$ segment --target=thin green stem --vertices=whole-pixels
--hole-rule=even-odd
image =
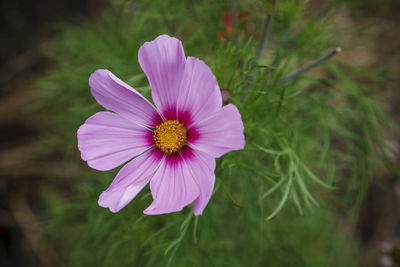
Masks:
[[[297,70],[288,75],[284,77],[278,82],[283,83],[284,83],[289,81],[295,78],[313,68],[323,63],[331,58],[340,52],[341,52],[341,48],[336,48],[332,50],[332,51],[325,55],[313,61]]]
[[[273,5],[271,13],[268,13],[267,11],[267,16],[265,20],[265,22],[263,26],[261,37],[256,49],[256,61],[258,61],[261,56],[262,51],[268,39],[272,23],[273,18],[276,10],[276,4],[277,0],[273,0]]]

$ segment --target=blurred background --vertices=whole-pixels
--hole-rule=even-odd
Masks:
[[[188,1],[26,0],[1,0],[0,39],[0,266],[189,266],[361,266],[400,266],[400,183],[399,179],[400,141],[397,127],[400,121],[400,2],[396,0],[252,1]],[[147,81],[137,63],[137,51],[140,45],[164,32],[182,39],[186,54],[204,59],[211,67],[220,85],[232,98],[228,101],[238,104],[245,122],[247,146],[245,150],[220,160],[217,175],[221,182],[204,215],[197,219],[189,218],[190,208],[186,208],[182,213],[149,218],[140,214],[151,198],[145,192],[117,215],[97,206],[97,197],[111,181],[116,172],[101,173],[91,169],[81,160],[76,145],[76,129],[92,114],[101,109],[90,95],[87,81],[89,74],[99,68],[108,68],[145,95],[150,96]],[[258,133],[254,125],[263,125],[263,118],[256,118],[256,114],[275,114],[283,120],[298,125],[286,133],[287,126],[268,119],[264,129],[280,132],[290,140],[296,135],[301,146],[295,154],[326,183],[335,186],[334,191],[320,188],[308,178],[303,179],[320,204],[309,209],[307,197],[299,200],[294,192],[287,201],[281,201],[285,191],[266,194],[283,177],[276,168],[276,160],[256,149],[257,144],[277,151],[281,138]],[[282,86],[279,80],[300,67],[336,48],[341,46],[342,52],[319,66]],[[245,163],[249,154],[256,157],[256,163]],[[273,177],[271,184],[262,182],[262,176]],[[276,209],[278,215],[270,221],[264,221]],[[273,88],[269,96],[258,95]],[[282,167],[291,166],[289,161],[282,161]],[[306,194],[300,180],[298,190]],[[260,96],[272,100],[258,102]],[[248,102],[240,101],[249,96]]]

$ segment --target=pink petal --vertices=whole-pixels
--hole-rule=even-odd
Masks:
[[[109,208],[111,212],[117,212],[127,205],[143,188],[147,184],[154,174],[162,161],[163,153],[157,149],[153,149],[148,151],[134,159],[123,167],[119,172],[114,180],[107,190],[102,193],[99,197],[98,204],[102,207]]]
[[[88,165],[95,169],[103,171],[112,169],[133,158],[153,146],[152,137],[152,131],[145,127],[135,124],[118,114],[107,112],[98,112],[87,120],[78,130],[78,146],[83,160],[87,161]]]
[[[192,149],[187,152],[182,154],[186,164],[193,178],[199,189],[199,196],[194,202],[194,215],[201,215],[204,209],[208,203],[211,197],[213,191],[215,180],[215,175],[214,173],[216,164],[215,163],[215,159],[207,154],[196,150]]]
[[[176,104],[179,94],[179,90],[185,67],[185,54],[181,42],[177,39],[166,35],[162,35],[150,42],[145,42],[142,47],[140,47],[138,55],[139,62],[149,81],[152,91],[152,97],[156,105],[167,120],[176,119]]]
[[[89,77],[89,82],[92,94],[98,103],[107,109],[111,110],[137,123],[152,127],[154,127],[159,124],[162,120],[154,106],[137,91],[122,81],[108,70],[101,69],[96,71]]]
[[[185,69],[178,99],[177,107],[178,111],[178,120],[188,126],[189,126],[195,121],[200,121],[210,116],[222,107],[222,99],[221,92],[215,77],[209,67],[202,61],[196,58],[188,57],[186,63]]]
[[[180,211],[186,206],[194,201],[199,195],[199,190],[197,185],[194,181],[190,172],[181,155],[177,154],[175,155],[170,155],[166,156],[165,160],[161,165],[159,169],[150,182],[150,187],[153,198],[153,203],[143,212],[146,214],[151,215],[168,213]]]
[[[188,129],[188,142],[193,145],[196,149],[200,150],[214,157],[219,157],[232,150],[242,150],[245,144],[245,140],[243,132],[244,128],[239,111],[237,109],[233,104],[230,104],[225,106],[219,111],[215,113],[207,119],[197,123]]]

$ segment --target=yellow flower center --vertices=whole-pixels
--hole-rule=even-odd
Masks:
[[[170,120],[164,122],[157,126],[153,133],[153,136],[156,146],[164,152],[168,154],[172,154],[178,152],[186,142],[187,135],[187,131],[183,124],[175,120]]]

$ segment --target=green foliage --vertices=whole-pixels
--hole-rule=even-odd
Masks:
[[[386,119],[368,88],[358,81],[360,75],[354,67],[335,63],[326,63],[328,75],[322,77],[305,75],[285,83],[280,82],[281,78],[303,64],[322,54],[335,43],[329,28],[329,20],[321,21],[303,13],[307,10],[306,1],[279,1],[271,35],[267,43],[267,51],[258,62],[254,57],[258,31],[251,32],[239,22],[237,44],[228,35],[224,41],[217,38],[217,31],[224,31],[223,18],[225,10],[230,8],[227,1],[202,1],[155,0],[116,2],[98,21],[63,27],[63,33],[50,47],[48,55],[55,63],[55,68],[37,84],[35,108],[49,113],[45,134],[47,145],[58,151],[62,151],[66,162],[75,167],[79,166],[79,179],[70,180],[62,174],[54,179],[63,179],[71,185],[72,192],[67,199],[59,194],[44,194],[48,217],[47,232],[64,260],[71,266],[354,266],[358,265],[357,242],[342,232],[332,210],[356,208],[364,196],[376,162],[381,162],[378,153],[384,145],[378,130]],[[212,68],[221,88],[231,92],[230,102],[238,106],[245,126],[246,146],[244,150],[230,153],[217,160],[216,184],[213,196],[202,217],[194,217],[190,206],[179,213],[156,216],[146,216],[141,213],[152,201],[147,187],[125,208],[116,215],[96,205],[97,197],[111,182],[118,170],[102,173],[91,169],[81,162],[76,145],[76,130],[89,116],[102,109],[91,96],[87,82],[89,75],[99,68],[107,68],[150,99],[150,87],[137,61],[137,51],[142,44],[163,33],[174,35],[182,40],[186,54],[201,58]],[[250,16],[245,23],[254,27],[261,24],[265,13],[265,2],[248,0],[240,2],[239,8],[249,10]]]

